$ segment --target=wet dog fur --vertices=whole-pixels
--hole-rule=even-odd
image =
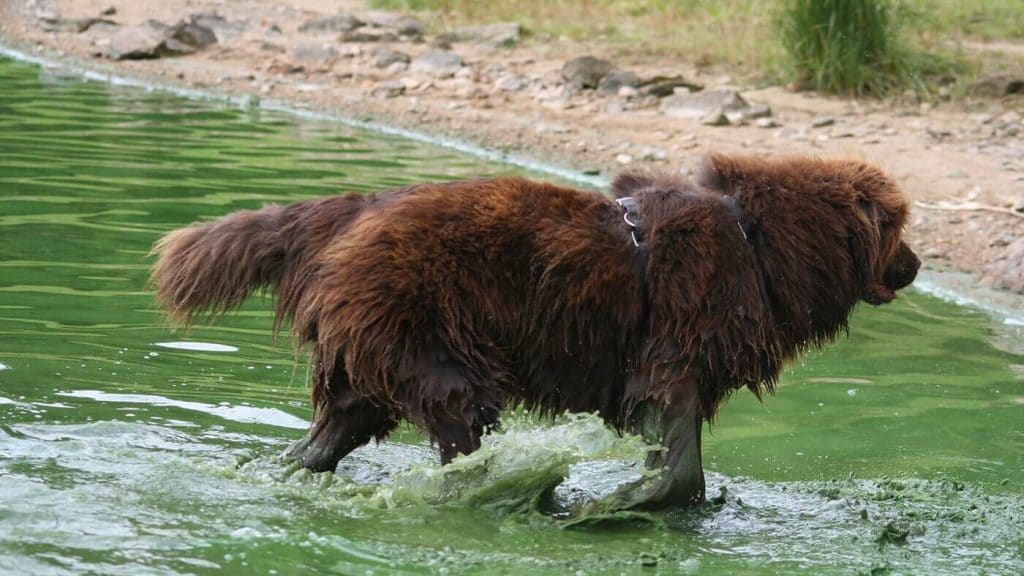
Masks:
[[[439,446],[442,463],[479,448],[481,436],[498,425],[501,410],[513,404],[544,413],[596,411],[613,427],[637,432],[664,448],[648,457],[648,466],[666,469],[663,479],[643,500],[646,507],[694,505],[704,498],[699,433],[732,391],[745,387],[759,396],[774,389],[781,367],[807,348],[825,343],[847,328],[847,318],[857,303],[885,304],[914,279],[920,262],[901,237],[908,215],[907,202],[894,182],[876,168],[859,161],[804,158],[766,160],[717,154],[709,157],[695,179],[637,173],[621,175],[612,185],[613,196],[635,198],[644,243],[635,247],[621,207],[605,195],[517,178],[416,185],[375,195],[346,195],[240,212],[172,232],[154,245],[158,258],[151,277],[157,300],[177,323],[187,324],[203,311],[218,314],[234,309],[254,290],[267,289],[277,296],[275,331],[289,318],[297,344],[309,350],[314,417],[308,435],[290,448],[288,455],[313,471],[332,470],[349,451],[375,438],[382,439],[404,419],[416,423]]]

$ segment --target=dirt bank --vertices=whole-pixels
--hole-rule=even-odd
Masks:
[[[221,92],[283,99],[306,107],[441,135],[607,176],[626,167],[690,170],[707,151],[716,150],[771,156],[799,153],[861,157],[884,167],[900,181],[916,204],[908,238],[930,268],[971,272],[985,285],[1024,293],[1024,99],[1020,95],[938,105],[862,102],[788,92],[781,88],[745,89],[726,78],[682,63],[618,58],[600,46],[543,38],[522,39],[516,26],[460,31],[442,36],[429,33],[416,20],[368,10],[359,2],[344,3],[352,18],[324,12],[324,3],[311,0],[160,0],[0,0],[0,39],[19,46],[61,52],[90,67]],[[611,77],[600,62],[582,62],[569,80],[562,75],[565,61],[586,54],[611,60]],[[579,87],[604,76],[601,89]],[[156,55],[144,61],[114,58]],[[143,24],[149,18],[164,24]]]

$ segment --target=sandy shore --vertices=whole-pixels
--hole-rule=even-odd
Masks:
[[[626,168],[690,170],[711,150],[775,156],[797,153],[864,158],[883,167],[902,184],[916,205],[907,238],[931,269],[967,272],[987,286],[1024,294],[1024,97],[931,105],[861,102],[786,91],[781,88],[744,89],[725,77],[673,62],[616,59],[601,47],[545,38],[513,39],[514,27],[438,36],[425,30],[414,20],[368,10],[359,2],[341,3],[355,19],[324,20],[324,4],[310,0],[161,0],[0,0],[0,40],[10,45],[60,54],[88,68],[217,92],[287,101],[297,106],[448,137],[607,177]],[[161,57],[143,60],[115,60],[127,41],[138,40],[139,25],[151,18],[169,25],[192,18],[195,23],[214,32],[217,41],[199,49],[161,44]],[[743,111],[714,118],[673,107],[675,96],[649,92],[651,79],[661,78],[702,87],[704,91],[737,94],[749,104]],[[615,68],[632,72],[634,82],[596,89],[574,87],[562,75],[565,61],[585,54],[609,59]]]

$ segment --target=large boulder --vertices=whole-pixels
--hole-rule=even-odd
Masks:
[[[749,108],[749,104],[741,97],[737,91],[729,89],[714,89],[693,93],[677,93],[662,100],[661,110],[664,115],[676,118],[695,119],[703,119],[712,116],[717,118],[731,112],[741,112]]]
[[[602,78],[612,70],[613,66],[609,61],[590,56],[583,56],[567,61],[561,69],[561,75],[566,84],[573,88],[597,88]]]
[[[191,53],[217,42],[217,38],[215,34],[210,28],[193,22],[180,21],[167,29],[167,36],[164,46],[167,54],[171,55]]]
[[[110,57],[116,60],[141,59],[157,58],[162,55],[161,51],[167,38],[167,25],[156,20],[150,19],[138,25],[123,27],[113,34],[110,40],[108,51]]]
[[[218,41],[215,33],[208,27],[192,22],[181,21],[172,26],[150,19],[138,25],[120,28],[111,38],[108,53],[114,60],[149,59],[177,55],[189,54]]]

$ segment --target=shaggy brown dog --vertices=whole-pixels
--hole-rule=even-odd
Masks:
[[[877,169],[856,161],[804,159],[769,161],[713,155],[694,183],[668,176],[624,175],[614,182],[613,193],[634,199],[628,209],[598,194],[515,178],[413,186],[373,196],[349,195],[240,212],[168,234],[154,246],[159,258],[152,275],[157,300],[182,324],[205,310],[218,314],[236,307],[253,290],[266,287],[278,295],[275,330],[290,316],[298,343],[310,348],[314,418],[307,436],[287,453],[312,471],[333,470],[341,457],[373,438],[382,439],[404,418],[417,424],[439,445],[442,463],[479,448],[481,435],[497,426],[501,409],[516,404],[547,413],[596,410],[612,427],[636,431],[665,448],[650,455],[647,465],[668,470],[643,498],[647,506],[690,505],[704,499],[699,434],[731,391],[745,386],[758,395],[772,390],[782,365],[806,348],[826,342],[847,327],[847,317],[857,302],[886,303],[914,279],[920,262],[900,237],[908,207],[896,185]]]

